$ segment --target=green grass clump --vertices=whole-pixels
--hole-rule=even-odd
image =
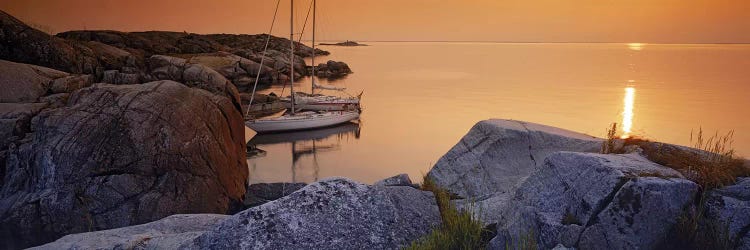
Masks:
[[[471,212],[467,209],[458,210],[450,201],[451,195],[448,191],[440,187],[429,177],[425,176],[422,184],[421,189],[427,191],[431,191],[435,196],[442,220],[442,225],[423,238],[412,243],[409,247],[405,248],[410,250],[427,249],[484,249],[489,241],[485,236],[485,230],[481,222],[473,217]]]

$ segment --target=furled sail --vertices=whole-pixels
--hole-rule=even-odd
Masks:
[[[346,89],[345,87],[339,87],[328,85],[323,85],[315,84],[314,82],[313,87],[318,89],[333,90],[342,91]]]

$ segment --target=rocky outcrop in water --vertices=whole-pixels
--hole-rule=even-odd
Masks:
[[[340,78],[352,73],[351,69],[349,67],[346,63],[329,60],[327,63],[323,64],[323,63],[319,64],[316,68],[316,75],[319,77],[323,77],[331,79],[335,79]],[[309,70],[312,71],[311,67]]]
[[[289,79],[289,61],[290,41],[286,39],[272,36],[269,43],[269,49],[263,58],[262,53],[267,36],[262,34],[256,35],[242,35],[222,34],[204,35],[181,32],[150,31],[146,32],[92,31],[70,31],[56,35],[58,37],[81,42],[95,42],[109,45],[128,52],[141,61],[145,62],[154,55],[169,55],[184,58],[193,63],[203,64],[219,72],[234,83],[241,91],[245,91],[254,83],[262,58],[264,67],[261,71],[259,85],[265,85],[276,83]],[[301,43],[295,42],[295,78],[299,79],[306,74],[304,58],[312,56],[312,48],[308,47]],[[327,51],[316,49],[316,55],[329,55]]]
[[[350,41],[348,40],[344,42],[332,43],[320,43],[320,45],[329,46],[369,46],[366,44],[362,44],[354,41]]]
[[[255,81],[258,65],[263,58],[264,67],[261,71],[258,82],[261,86],[288,81],[290,72],[289,67],[290,43],[288,39],[271,36],[268,52],[264,58],[262,54],[267,36],[263,34],[253,35],[240,35],[222,34],[204,35],[181,32],[152,31],[146,32],[92,31],[68,31],[53,36],[32,28],[4,12],[0,11],[0,59],[42,66],[67,72],[93,75],[94,81],[118,84],[133,84],[149,82],[153,80],[148,73],[149,59],[155,55],[167,55],[189,59],[194,58],[193,63],[201,63],[206,62],[208,66],[223,74],[242,91],[246,91]],[[295,55],[293,59],[295,66],[295,80],[309,74],[303,58],[312,56],[313,49],[295,41]],[[317,49],[315,55],[329,55],[327,51]],[[346,74],[351,72],[340,71],[334,74]],[[231,58],[228,54],[236,56]]]
[[[177,213],[225,213],[241,207],[248,172],[244,155],[243,120],[236,103],[237,95],[217,95],[169,80],[136,85],[117,85],[99,84],[73,92],[64,107],[44,109],[47,104],[15,104],[23,106],[11,109],[24,119],[25,133],[12,142],[4,153],[4,175],[0,197],[0,240],[9,248],[23,247],[51,241],[66,234],[113,228],[149,222]]]

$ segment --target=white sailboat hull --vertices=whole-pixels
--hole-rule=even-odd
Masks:
[[[359,118],[359,113],[355,111],[336,111],[334,112],[327,112],[323,113],[307,112],[268,119],[262,119],[246,121],[246,125],[258,133],[289,131],[311,129],[331,126],[355,120]]]

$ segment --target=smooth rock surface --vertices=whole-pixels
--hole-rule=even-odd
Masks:
[[[114,228],[154,221],[176,213],[225,213],[240,207],[245,192],[248,170],[246,165],[242,115],[228,98],[170,81],[161,81],[137,85],[119,85],[99,84],[74,92],[65,107],[41,112],[31,120],[31,133],[22,144],[8,148],[4,184],[0,192],[0,241],[8,248],[25,247],[52,241],[66,234]]]
[[[311,184],[283,198],[244,211],[229,218],[195,240],[194,244],[186,244],[184,247],[206,249],[398,249],[425,235],[440,223],[440,215],[432,193],[408,187],[369,186],[343,178],[332,178]]]
[[[37,102],[39,98],[45,95],[50,86],[52,80],[68,76],[67,73],[51,69],[33,65],[12,62],[8,61],[0,60],[0,87],[2,87],[2,91],[0,91],[0,103],[20,103]]]
[[[38,247],[30,248],[39,250],[46,249],[52,250],[65,249],[176,249],[185,242],[191,241],[219,222],[229,217],[228,215],[210,214],[180,214],[170,216],[160,220],[144,224],[115,229],[68,235],[53,242]]]
[[[503,249],[507,246],[517,246],[523,237],[533,235],[541,248],[548,249],[561,244],[566,247],[574,247],[580,249],[654,249],[665,241],[669,232],[686,209],[691,205],[698,190],[698,185],[683,178],[679,172],[651,162],[637,154],[617,155],[607,155],[588,153],[558,152],[547,157],[541,170],[531,175],[515,192],[501,211],[498,226],[498,234],[491,242],[491,249]]]
[[[483,212],[482,218],[484,223],[489,224],[497,222],[498,209],[503,208],[518,186],[529,176],[539,169],[549,154],[560,151],[599,152],[601,145],[601,139],[570,131],[538,124],[512,120],[493,119],[479,122],[462,138],[460,142],[442,157],[428,173],[428,177],[433,179],[440,186],[465,199],[455,201],[459,207],[465,207],[470,204],[474,204],[472,208]]]

